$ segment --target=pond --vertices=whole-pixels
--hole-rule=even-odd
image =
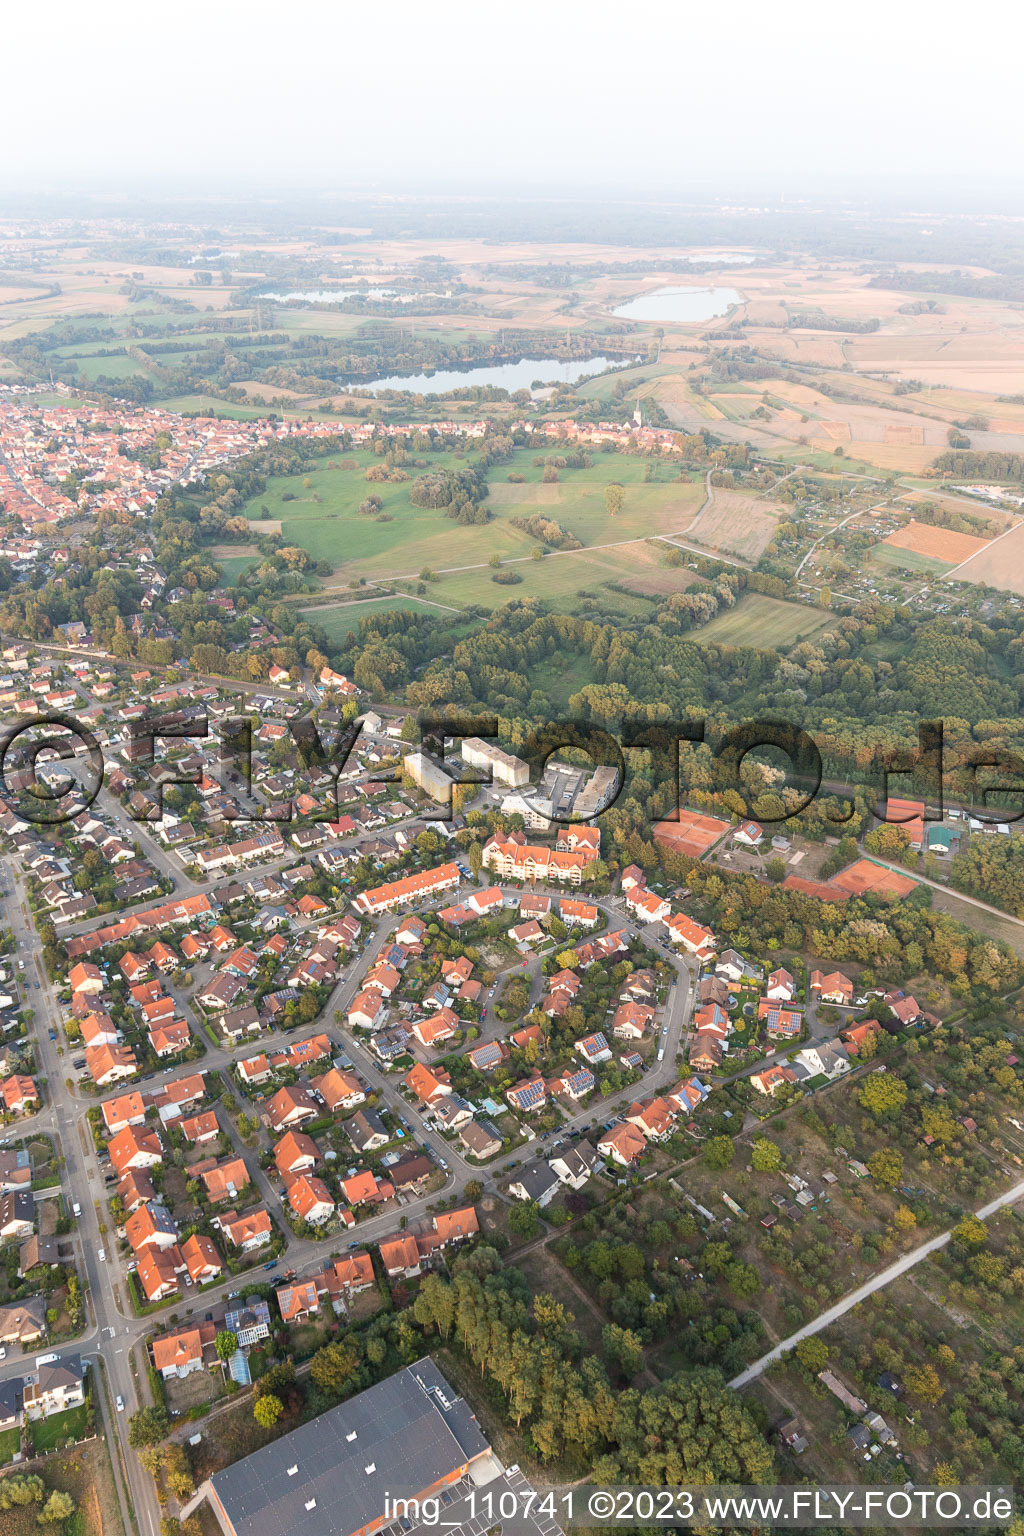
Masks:
[[[694,323],[708,320],[726,313],[730,305],[742,303],[741,295],[732,288],[706,288],[686,286],[666,286],[626,302],[612,311],[614,316],[647,322]]]

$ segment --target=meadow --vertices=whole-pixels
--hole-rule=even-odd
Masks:
[[[825,611],[755,593],[749,593],[740,598],[734,608],[721,613],[708,624],[693,633],[693,639],[700,645],[715,644],[784,650],[801,640],[810,639],[830,626],[832,617]]]
[[[641,591],[645,572],[651,571],[655,591],[683,590],[689,578],[684,570],[666,581],[667,572],[654,570],[664,558],[634,554],[647,538],[684,529],[704,496],[699,481],[677,479],[674,467],[653,465],[654,480],[646,481],[650,459],[597,453],[590,468],[560,469],[557,483],[544,483],[533,450],[518,450],[511,462],[491,468],[490,522],[465,526],[447,519],[442,510],[414,506],[410,497],[412,480],[395,484],[366,482],[365,471],[378,460],[365,450],[328,462],[303,477],[275,477],[245,510],[249,519],[279,518],[284,539],[331,563],[335,573],[327,588],[363,578],[375,580],[415,580],[425,566],[442,577],[432,593],[440,603],[499,605],[515,594],[561,597],[598,582],[629,577]],[[539,540],[512,523],[512,518],[549,517],[580,541],[590,556],[589,562],[570,554],[550,554],[543,562],[529,559]],[[489,561],[495,555],[516,562],[523,579],[513,590],[490,582]],[[614,480],[625,486],[625,504],[616,516],[608,515],[604,488]],[[429,468],[452,467],[473,463],[471,455],[431,454]],[[357,508],[372,493],[384,503],[378,517],[362,515]],[[509,483],[508,474],[522,475],[522,483]]]

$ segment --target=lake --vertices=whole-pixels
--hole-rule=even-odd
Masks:
[[[612,310],[614,316],[647,322],[691,323],[705,321],[726,313],[730,305],[742,302],[740,294],[730,288],[704,288],[685,286],[665,286],[629,301]]]
[[[545,384],[559,382],[575,384],[581,380],[603,372],[607,367],[622,363],[625,359],[597,356],[586,360],[544,359],[520,359],[498,364],[483,363],[414,374],[396,375],[366,379],[350,377],[347,382],[354,386],[376,393],[388,390],[405,390],[421,394],[440,394],[468,386],[489,385],[512,391],[523,388],[530,389],[536,379]]]

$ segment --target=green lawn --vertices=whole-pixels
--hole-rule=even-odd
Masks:
[[[205,414],[238,420],[246,420],[266,417],[267,407],[249,407],[233,404],[206,394],[185,395],[159,399],[159,408],[172,412],[194,413]]]
[[[20,1449],[21,1434],[19,1429],[15,1427],[0,1433],[0,1465],[4,1465],[10,1462],[15,1453]]]
[[[443,510],[415,507],[410,500],[411,481],[394,484],[367,483],[364,471],[376,460],[368,451],[344,456],[301,477],[275,477],[247,506],[246,515],[255,521],[264,516],[281,519],[284,537],[345,574],[393,578],[414,578],[425,565],[435,570],[486,564],[494,552],[503,558],[530,553],[537,540],[512,524],[511,518],[541,514],[554,520],[587,546],[680,531],[687,526],[703,495],[700,487],[689,480],[677,482],[670,466],[654,466],[660,480],[643,482],[650,459],[598,453],[590,469],[562,469],[559,483],[543,484],[531,450],[519,450],[512,462],[491,470],[490,523],[462,526],[445,517]],[[605,486],[615,479],[626,487],[625,504],[617,517],[609,517],[604,500]],[[361,515],[357,507],[370,494],[380,495],[388,522]],[[429,456],[430,468],[473,463],[450,453]],[[507,482],[510,471],[525,477],[521,485]]]
[[[45,1419],[33,1421],[31,1426],[33,1443],[37,1453],[53,1450],[62,1441],[68,1438],[79,1438],[84,1434],[87,1421],[87,1406],[84,1405],[55,1414]]]
[[[721,613],[707,625],[693,632],[692,638],[700,645],[715,643],[730,646],[747,646],[766,649],[784,649],[802,639],[810,639],[835,621],[828,612],[754,593],[743,596],[733,609]]]
[[[880,543],[871,548],[870,555],[872,562],[887,568],[895,568],[922,574],[942,574],[953,569],[953,564],[906,549]]]
[[[260,557],[252,556],[240,556],[228,557],[218,556],[217,561],[223,572],[223,581],[225,585],[234,585],[242,574],[258,563]]]
[[[332,641],[339,643],[343,641],[349,632],[356,629],[360,620],[377,613],[399,610],[409,610],[433,617],[456,617],[446,609],[411,597],[389,596],[373,600],[319,607],[305,608],[300,610],[311,622],[323,629]]]
[[[149,371],[134,359],[125,354],[117,356],[97,356],[84,354],[71,354],[70,359],[87,379],[93,380],[102,375],[112,378],[126,378],[137,375],[149,377]]]

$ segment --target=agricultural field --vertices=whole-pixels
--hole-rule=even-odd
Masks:
[[[987,547],[989,540],[911,520],[908,524],[890,534],[882,543],[890,548],[917,553],[941,564],[955,565],[967,560]]]
[[[756,561],[770,542],[783,509],[780,504],[761,497],[734,490],[711,486],[707,503],[686,529],[687,539],[715,549],[723,550],[750,561]]]
[[[984,550],[972,556],[952,573],[955,580],[995,587],[1024,596],[1024,523],[1017,523],[1012,529],[987,545]]]
[[[802,640],[810,639],[830,626],[832,617],[825,611],[755,593],[748,593],[741,597],[734,608],[720,613],[708,624],[693,632],[693,640],[702,646],[713,644],[784,650]]]
[[[925,575],[944,575],[953,568],[951,564],[915,551],[892,545],[886,540],[874,546],[870,553],[871,563],[891,572],[895,571]]]

